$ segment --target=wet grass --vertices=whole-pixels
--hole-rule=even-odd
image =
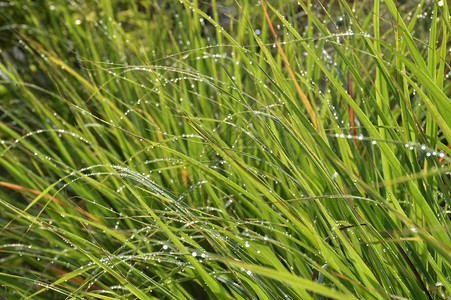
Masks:
[[[451,297],[450,173],[451,149],[450,19],[448,1],[246,1],[22,1],[0,2],[0,229],[0,295],[7,299],[134,299],[311,299],[439,299]]]

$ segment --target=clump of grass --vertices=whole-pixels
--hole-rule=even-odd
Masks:
[[[450,177],[451,101],[449,46],[451,28],[447,1],[290,1],[83,1],[1,2],[0,113],[0,281],[3,298],[199,299],[208,298],[308,299],[313,298],[354,299],[438,299],[451,297]]]

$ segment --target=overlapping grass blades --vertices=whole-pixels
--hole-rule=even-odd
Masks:
[[[438,299],[451,297],[450,174],[451,105],[449,4],[445,1],[233,1],[80,1],[1,1],[0,106],[0,281],[4,298],[63,299],[149,299],[228,299],[299,299],[322,298],[345,299]]]

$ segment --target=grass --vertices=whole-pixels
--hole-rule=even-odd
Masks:
[[[1,296],[6,299],[203,299],[388,299],[446,299],[451,297],[451,176],[451,142],[450,19],[448,1],[344,1],[245,1],[33,1],[0,2],[0,262]]]

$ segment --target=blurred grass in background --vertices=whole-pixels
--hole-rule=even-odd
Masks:
[[[188,1],[22,1],[0,2],[0,295],[6,299],[26,298],[41,299],[203,299],[303,299],[316,298],[353,299],[439,299],[451,297],[450,175],[451,136],[450,21],[448,1],[315,1]]]

